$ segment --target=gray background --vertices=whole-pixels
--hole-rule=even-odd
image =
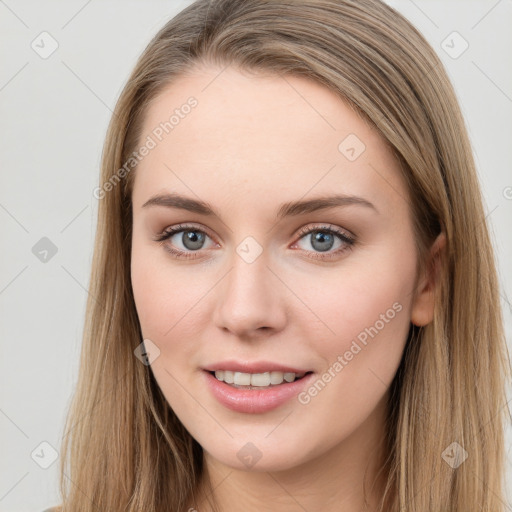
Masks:
[[[0,335],[2,354],[0,361],[0,427],[2,446],[0,461],[0,511],[40,511],[59,502],[57,482],[58,459],[52,463],[52,447],[59,451],[64,419],[77,378],[78,363],[98,201],[91,194],[98,181],[100,155],[106,127],[117,98],[140,52],[163,24],[191,1],[135,1],[89,0],[57,1],[0,0],[0,168],[0,259]],[[512,233],[509,227],[512,219],[512,59],[512,0],[444,1],[422,0],[388,0],[419,28],[439,53],[454,84],[467,121],[480,176],[500,270],[502,303],[506,322],[507,340],[511,339],[510,289],[512,282]],[[512,434],[507,430],[508,486],[512,490]],[[47,237],[58,251],[36,254],[49,243],[40,239]],[[52,44],[59,47],[47,57]]]

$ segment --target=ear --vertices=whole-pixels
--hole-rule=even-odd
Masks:
[[[417,326],[424,326],[430,323],[433,319],[434,314],[435,292],[436,288],[439,284],[440,269],[446,245],[446,237],[444,233],[440,233],[432,245],[426,268],[418,282],[416,289],[416,294],[412,304],[411,315],[411,322]]]

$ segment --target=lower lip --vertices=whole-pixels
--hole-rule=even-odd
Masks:
[[[299,394],[304,387],[306,387],[314,376],[314,373],[307,374],[302,378],[293,382],[256,390],[235,388],[219,380],[207,371],[204,370],[205,377],[209,388],[216,399],[227,408],[237,412],[246,413],[263,413],[275,409]]]

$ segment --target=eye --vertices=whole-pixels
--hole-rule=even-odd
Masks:
[[[302,228],[298,234],[300,240],[304,239],[308,241],[313,250],[305,249],[301,249],[311,254],[309,257],[316,259],[326,260],[334,258],[339,256],[346,251],[351,249],[355,242],[355,238],[349,233],[337,227],[329,225]],[[204,249],[205,241],[211,238],[205,230],[192,226],[180,224],[167,229],[158,235],[154,240],[163,244],[166,251],[167,251],[177,258],[197,258],[199,255],[194,254]],[[336,250],[332,251],[331,250],[338,241]],[[213,242],[213,246],[219,247],[218,243]],[[297,246],[297,241],[292,247]]]
[[[313,252],[310,256],[316,259],[320,259],[327,260],[339,256],[346,251],[351,249],[355,242],[355,238],[347,232],[337,227],[329,225],[324,225],[320,226],[302,228],[298,234],[301,240],[305,239],[310,246],[313,247]],[[336,242],[336,238],[338,242],[337,250],[331,251]],[[307,248],[306,252],[311,252]]]
[[[179,258],[194,258],[198,257],[194,253],[204,248],[205,240],[210,237],[206,232],[193,226],[182,225],[178,225],[171,228],[167,229],[156,237],[155,241],[163,243],[165,249],[173,255]],[[164,242],[168,241],[172,242],[172,245]],[[176,241],[172,239],[176,237]],[[174,247],[178,245],[177,249]],[[181,244],[181,249],[179,244]]]

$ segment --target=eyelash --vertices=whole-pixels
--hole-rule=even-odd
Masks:
[[[355,237],[349,235],[345,232],[331,225],[321,225],[323,226],[308,227],[302,228],[297,235],[299,240],[311,233],[316,232],[322,232],[335,235],[343,242],[344,246],[333,252],[323,253],[309,251],[305,251],[312,254],[311,258],[325,261],[333,259],[346,251],[351,250],[355,242]],[[164,245],[164,249],[177,258],[185,259],[198,258],[194,254],[201,251],[185,251],[177,250],[163,243],[171,238],[174,234],[185,231],[191,231],[201,233],[212,238],[207,232],[194,226],[179,224],[158,234],[154,240]]]

